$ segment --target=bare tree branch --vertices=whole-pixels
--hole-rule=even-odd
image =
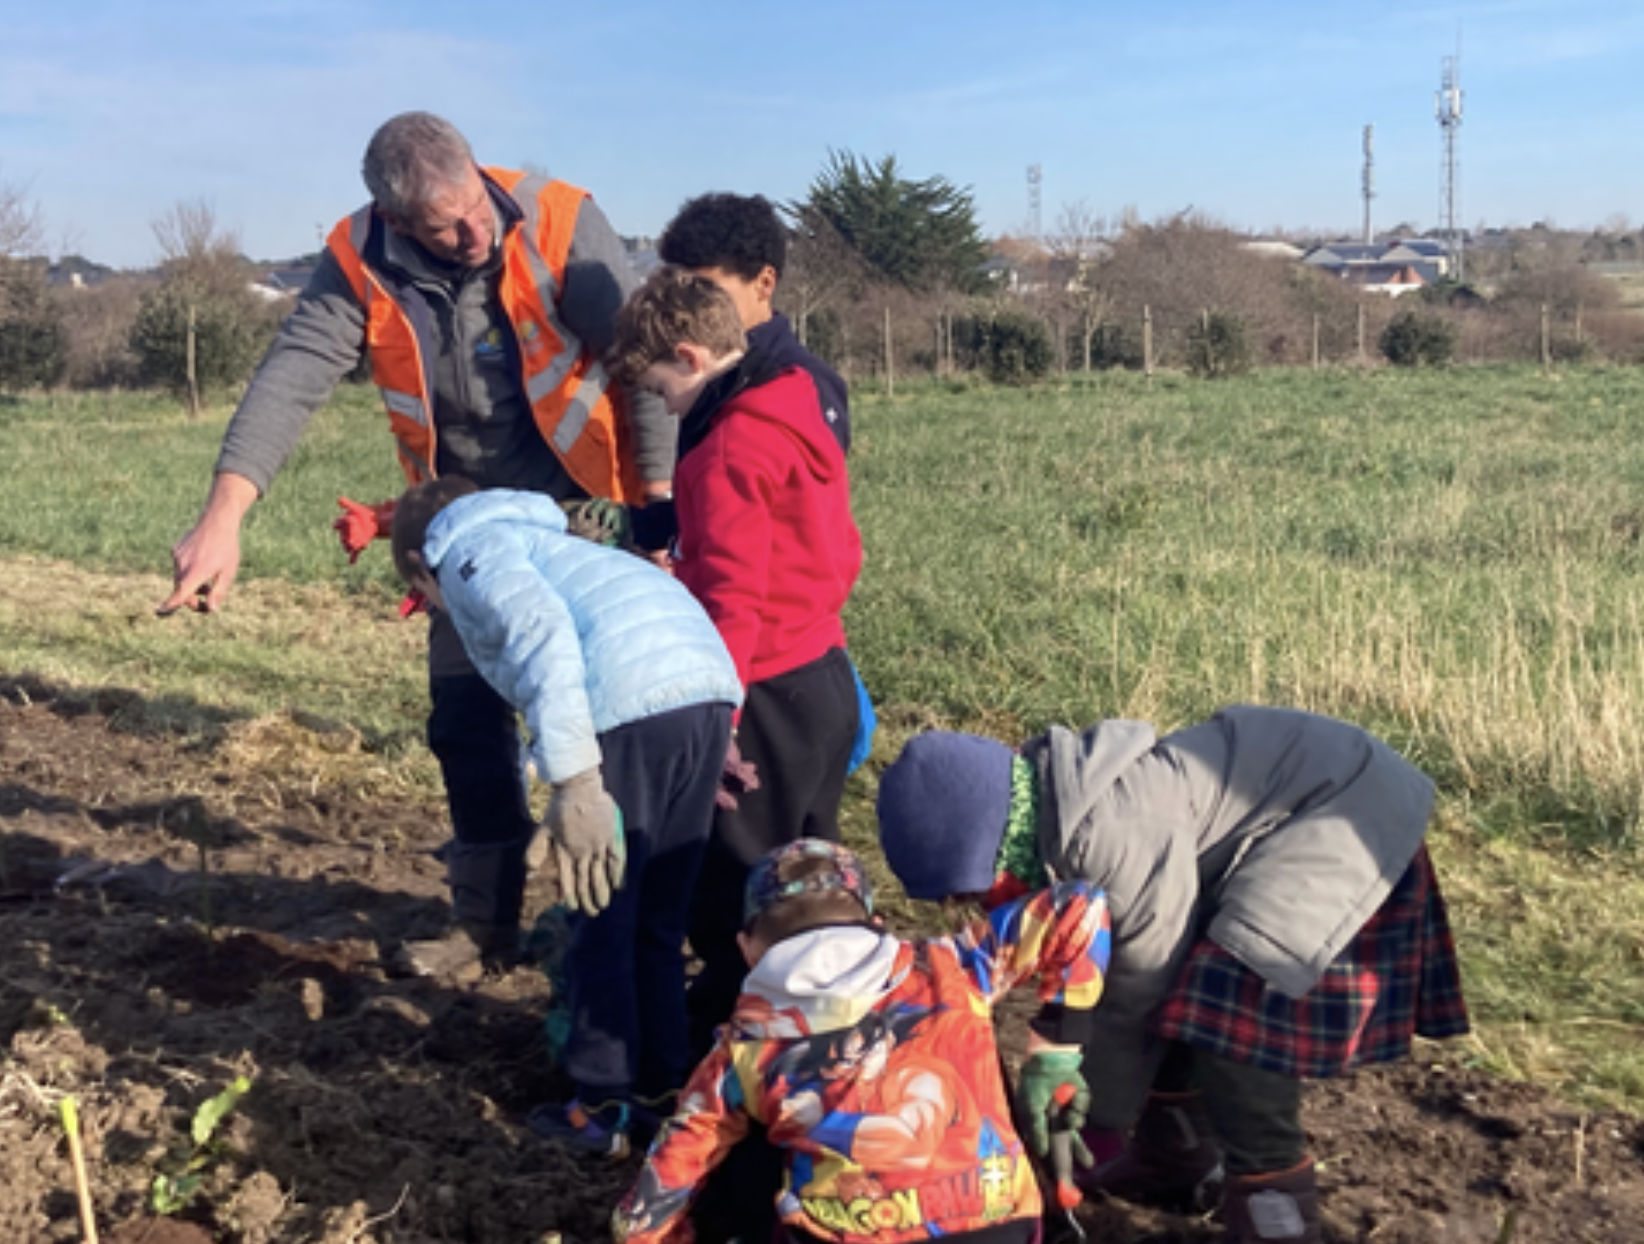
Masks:
[[[0,257],[19,258],[39,253],[44,245],[45,229],[36,204],[29,198],[26,185],[8,182],[0,177]]]

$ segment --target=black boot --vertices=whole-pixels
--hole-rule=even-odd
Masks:
[[[1187,1211],[1208,1211],[1218,1202],[1223,1176],[1222,1156],[1199,1092],[1164,1093],[1152,1092],[1123,1155],[1076,1176],[1080,1188],[1087,1193],[1102,1192],[1128,1201]]]
[[[518,963],[520,956],[518,928],[501,928],[459,922],[453,924],[448,932],[438,938],[406,942],[399,949],[396,959],[398,967],[412,975],[466,982],[477,980],[488,970],[504,971]]]

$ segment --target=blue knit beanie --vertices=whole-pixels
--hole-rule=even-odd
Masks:
[[[969,734],[933,731],[909,739],[897,760],[882,773],[877,800],[880,842],[887,861],[911,898],[937,901],[954,895],[986,892],[995,882],[997,858],[1010,811],[1013,751],[998,741]]]

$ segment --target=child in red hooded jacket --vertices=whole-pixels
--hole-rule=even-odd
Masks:
[[[682,424],[674,487],[676,574],[704,605],[732,656],[747,693],[727,760],[728,771],[758,775],[739,795],[723,799],[698,884],[690,930],[691,943],[705,965],[691,987],[692,1044],[699,1054],[710,1048],[714,1028],[729,1018],[746,968],[736,942],[743,886],[754,863],[772,848],[804,837],[839,840],[838,810],[859,721],[856,679],[846,652],[841,612],[861,567],[861,540],[851,514],[845,455],[822,413],[811,376],[748,346],[735,304],[714,282],[676,267],[662,267],[620,312],[608,365],[618,383],[658,394]]]

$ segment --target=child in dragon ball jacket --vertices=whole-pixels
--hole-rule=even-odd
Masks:
[[[767,854],[749,876],[741,945],[752,968],[733,1018],[696,1072],[612,1222],[618,1244],[686,1244],[695,1237],[687,1212],[709,1175],[756,1122],[784,1157],[785,1173],[776,1208],[790,1239],[887,1244],[941,1237],[981,1244],[1030,1244],[1038,1232],[1043,1202],[1010,1113],[991,1021],[991,1007],[1014,985],[1037,973],[1043,1006],[1033,1024],[1021,1090],[1053,1097],[1064,1085],[1081,1094],[1078,1046],[1101,988],[1109,944],[1106,906],[1101,890],[1084,882],[1064,883],[1005,905],[958,936],[905,942],[884,932],[872,918],[872,891],[857,857],[836,844],[803,838]]]

